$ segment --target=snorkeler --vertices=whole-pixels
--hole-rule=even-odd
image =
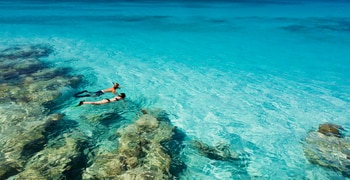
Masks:
[[[86,90],[79,92],[73,95],[73,96],[78,98],[83,97],[95,97],[103,95],[104,93],[111,92],[114,94],[116,94],[116,89],[119,89],[119,84],[113,82],[113,87],[107,89],[101,90],[94,92],[90,92]]]
[[[125,93],[119,93],[121,94],[113,98],[109,99],[105,99],[98,101],[94,102],[80,101],[78,105],[76,106],[80,106],[84,104],[89,104],[98,105],[105,104],[111,102],[118,101],[122,99],[124,100],[125,96],[126,97]]]

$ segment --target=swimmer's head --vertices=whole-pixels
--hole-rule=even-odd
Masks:
[[[120,96],[123,100],[126,96],[125,93],[120,93],[119,97]]]
[[[120,88],[118,83],[113,82],[113,88],[115,89],[119,89]]]

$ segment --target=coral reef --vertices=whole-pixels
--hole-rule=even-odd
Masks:
[[[0,124],[0,141],[1,145],[0,154],[0,179],[142,179],[175,179],[187,167],[181,160],[180,152],[184,146],[182,142],[185,136],[175,127],[171,125],[166,113],[161,110],[146,111],[142,110],[138,120],[128,126],[124,126],[119,122],[113,122],[117,119],[124,119],[118,112],[106,112],[99,115],[91,114],[84,116],[90,123],[98,123],[102,126],[108,126],[112,122],[116,132],[110,141],[115,141],[118,148],[111,152],[99,147],[98,140],[86,137],[83,133],[65,130],[73,121],[66,118],[64,114],[55,112],[59,109],[62,88],[69,87],[77,87],[82,81],[82,76],[72,76],[70,68],[54,68],[38,59],[49,55],[53,51],[52,47],[45,45],[35,45],[31,46],[15,46],[0,51]],[[133,105],[132,107],[137,109],[134,114],[136,118],[139,106]],[[95,128],[96,132],[102,130]]]
[[[14,177],[20,179],[46,179],[49,177],[53,179],[65,179],[67,178],[66,174],[73,173],[72,171],[78,171],[78,173],[74,173],[75,177],[79,177],[79,173],[80,169],[84,167],[85,164],[86,154],[83,154],[83,151],[86,147],[88,143],[84,138],[78,138],[70,134],[64,134],[64,142],[62,146],[58,147],[46,147],[41,151],[37,153],[32,157],[28,161],[23,171]],[[73,169],[78,168],[79,169]]]
[[[340,132],[343,128],[338,125],[327,123],[320,125],[318,131],[310,131],[303,142],[303,147],[304,153],[309,162],[333,169],[342,172],[345,176],[350,177],[350,139],[347,137],[342,137]]]
[[[167,153],[168,151],[162,145],[162,143],[171,141],[174,136],[176,128],[170,125],[169,122],[162,120],[160,114],[153,115],[143,112],[143,115],[135,122],[121,129],[117,132],[120,137],[119,140],[119,146],[117,150],[113,152],[98,152],[92,165],[86,169],[83,175],[84,179],[144,179],[170,179],[174,178],[170,171],[173,156]]]
[[[227,172],[231,173],[232,177],[240,177],[240,179],[253,179],[248,172],[248,168],[250,163],[250,154],[242,150],[235,149],[233,143],[225,143],[221,142],[214,146],[212,146],[198,140],[191,140],[189,147],[196,150],[202,156],[208,158],[208,163],[212,166],[225,166]],[[237,138],[234,143],[239,143]]]
[[[53,68],[39,60],[39,58],[47,56],[53,51],[50,46],[42,45],[34,45],[32,46],[16,46],[0,51],[0,110],[0,141],[1,145],[0,154],[0,179],[5,179],[22,172],[28,164],[30,159],[45,148],[45,145],[48,140],[47,135],[51,132],[47,132],[50,127],[55,125],[65,115],[52,112],[52,108],[56,106],[56,100],[61,94],[61,89],[68,86],[77,86],[81,80],[81,76],[69,76],[69,69],[61,68]]]
[[[232,161],[239,160],[239,155],[231,150],[228,144],[220,144],[214,147],[208,145],[204,143],[197,140],[192,140],[194,141],[191,141],[192,146],[196,148],[199,152],[201,154],[206,157],[210,159],[226,161]]]

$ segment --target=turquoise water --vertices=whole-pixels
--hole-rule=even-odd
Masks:
[[[350,129],[350,65],[350,2],[311,2],[291,1],[287,3],[275,2],[192,2],[172,1],[162,3],[154,2],[12,2],[1,1],[0,6],[0,48],[18,44],[42,43],[52,45],[56,51],[44,60],[58,67],[72,67],[77,75],[84,75],[85,86],[78,89],[65,88],[61,100],[63,105],[56,110],[66,114],[67,118],[76,121],[81,132],[96,139],[99,146],[107,150],[114,149],[118,145],[108,138],[123,124],[135,118],[135,107],[164,109],[169,115],[171,122],[185,132],[187,140],[198,139],[208,144],[229,143],[234,151],[246,153],[249,157],[249,165],[243,172],[234,163],[211,160],[201,156],[189,148],[185,148],[183,152],[187,168],[181,175],[179,179],[346,179],[341,173],[309,163],[305,157],[300,141],[306,136],[309,131],[317,128],[319,124],[329,122],[341,125],[346,129]],[[118,82],[122,87],[119,91],[128,94],[125,104],[71,108],[80,101],[70,95],[84,89],[97,90],[111,86],[111,82]],[[107,126],[97,122],[85,121],[84,116],[97,115],[111,111],[118,111],[123,115],[124,120]]]

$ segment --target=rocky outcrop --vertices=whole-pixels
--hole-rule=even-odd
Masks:
[[[57,105],[56,100],[61,94],[61,89],[68,86],[74,87],[81,81],[81,77],[69,75],[69,69],[61,68],[53,68],[39,60],[39,58],[47,56],[53,51],[50,46],[42,45],[35,45],[31,46],[18,46],[5,49],[0,52],[0,124],[0,140],[1,144],[0,153],[0,179],[4,179],[22,172],[30,159],[45,148],[47,140],[48,129],[65,116],[62,114],[52,112],[52,108]]]
[[[65,115],[55,112],[60,102],[62,88],[69,87],[77,87],[82,80],[82,76],[71,76],[69,68],[54,68],[38,59],[49,55],[53,51],[52,47],[44,45],[35,45],[33,46],[17,46],[0,51],[0,141],[1,145],[0,152],[0,179],[139,179],[175,179],[186,167],[181,158],[180,153],[183,147],[184,135],[175,127],[171,125],[166,113],[161,110],[148,111],[144,110],[135,122],[127,126],[118,125],[118,131],[111,141],[119,143],[114,151],[108,151],[98,146],[95,138],[84,137],[83,133],[75,133],[73,128],[68,131],[57,129],[67,126],[71,120],[66,119]],[[102,126],[107,126],[122,116],[116,112],[101,112],[100,115],[87,116],[88,122],[98,123]]]
[[[326,123],[324,124],[320,124],[318,130],[318,132],[323,134],[327,136],[343,137],[342,136],[342,132],[340,132],[344,130],[343,127],[335,124],[330,123]]]
[[[201,155],[202,155],[210,159],[216,160],[229,161],[235,161],[239,160],[239,155],[231,150],[228,144],[220,144],[214,147],[206,144],[197,140],[193,140],[191,143],[193,147],[197,149]]]
[[[347,137],[343,137],[340,130],[344,130],[341,126],[333,124],[328,123],[326,124],[320,124],[318,131],[310,131],[303,142],[303,149],[306,157],[311,163],[336,170],[342,172],[346,176],[350,177],[350,139]]]
[[[37,153],[32,157],[28,161],[22,172],[13,177],[19,179],[66,179],[73,176],[69,173],[74,173],[74,175],[78,180],[81,173],[81,169],[85,167],[86,156],[83,152],[87,145],[87,141],[82,138],[77,138],[76,134],[73,138],[72,134],[65,134],[62,144],[58,147],[46,147],[42,150]]]
[[[171,126],[168,122],[158,118],[159,116],[155,116],[148,114],[143,114],[140,118],[133,123],[121,129],[117,132],[120,137],[119,140],[119,148],[113,152],[102,152],[98,153],[92,165],[86,169],[83,175],[84,179],[116,179],[120,180],[127,179],[138,179],[143,180],[150,179],[171,179],[174,177],[171,173],[172,155],[167,153],[167,152],[162,145],[162,143],[171,141],[175,133],[175,127]]]

